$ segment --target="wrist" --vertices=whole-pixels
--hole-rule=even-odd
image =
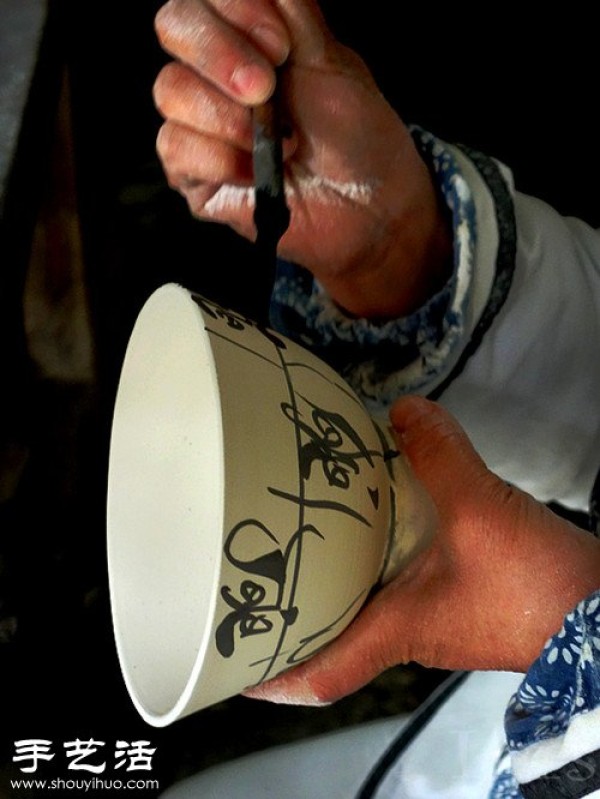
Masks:
[[[419,163],[423,172],[420,178],[421,192],[410,208],[404,208],[379,237],[378,245],[370,241],[368,251],[357,260],[356,265],[340,274],[330,274],[319,279],[323,287],[341,308],[351,316],[376,320],[394,319],[413,313],[441,290],[453,273],[453,238],[450,214],[435,190],[424,164]]]
[[[527,566],[523,575],[525,582],[523,600],[516,606],[513,622],[513,636],[512,651],[508,652],[509,662],[501,667],[524,673],[539,656],[548,640],[560,630],[565,617],[576,605],[600,587],[600,541],[588,533],[560,519],[555,519],[549,527],[547,540],[529,556],[523,551],[524,562]]]

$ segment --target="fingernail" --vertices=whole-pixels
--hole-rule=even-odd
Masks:
[[[273,89],[273,76],[268,73],[264,68],[254,64],[249,64],[237,68],[232,75],[231,82],[237,93],[249,104],[259,103],[265,100],[271,93]]]
[[[273,62],[277,66],[283,65],[289,54],[289,43],[283,40],[279,32],[272,28],[267,26],[258,26],[251,29],[250,34]]]

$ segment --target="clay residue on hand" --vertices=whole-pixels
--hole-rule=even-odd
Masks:
[[[285,191],[287,200],[292,201],[297,195],[326,204],[337,202],[349,201],[362,205],[367,205],[371,200],[374,190],[374,184],[367,182],[345,182],[319,176],[295,178],[293,183],[286,184]],[[237,210],[254,207],[254,187],[243,187],[230,184],[223,184],[211,198],[205,203],[204,210],[209,215],[218,216],[225,211]]]

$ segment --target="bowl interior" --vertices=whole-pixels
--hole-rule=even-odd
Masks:
[[[125,683],[138,710],[149,723],[169,723],[187,702],[210,639],[218,589],[222,548],[224,467],[220,399],[210,343],[196,306],[184,289],[169,285],[153,295],[139,314],[126,352],[115,406],[110,453],[108,492],[108,555],[111,602],[116,641]]]

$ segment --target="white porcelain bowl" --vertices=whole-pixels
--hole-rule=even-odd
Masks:
[[[424,542],[423,525],[414,522],[424,502],[387,434],[373,421],[348,385],[324,363],[294,343],[175,284],[167,284],[151,295],[139,314],[126,353],[115,406],[110,455],[108,505],[108,553],[112,611],[119,658],[127,688],[138,711],[149,724],[163,726],[273,676],[307,658],[342,631],[359,610],[373,586],[381,579],[393,548],[394,571]]]

